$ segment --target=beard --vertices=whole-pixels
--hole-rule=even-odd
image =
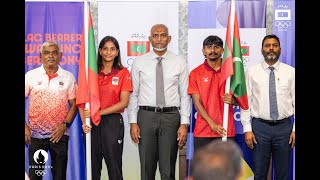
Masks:
[[[269,53],[265,53],[264,57],[265,61],[277,61],[279,59],[280,53],[281,52],[267,52]]]
[[[164,44],[162,43],[155,43],[154,45],[152,44],[153,49],[156,51],[161,52],[166,50],[168,45],[168,44],[164,46]]]
[[[208,58],[209,61],[213,62],[219,60],[217,59],[221,59],[218,57],[216,58]]]
[[[160,52],[166,50],[167,48],[167,46],[162,48],[153,47],[153,49]]]

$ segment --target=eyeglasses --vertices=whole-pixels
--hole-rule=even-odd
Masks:
[[[56,50],[54,51],[49,52],[51,51],[43,51],[43,54],[46,56],[50,55],[52,53],[53,56],[56,56],[60,53]]]
[[[214,49],[218,50],[222,48],[223,47],[218,46],[213,44],[214,45],[206,45],[205,48],[208,49]]]

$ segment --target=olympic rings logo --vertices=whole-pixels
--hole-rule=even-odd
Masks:
[[[277,28],[283,28],[281,29],[285,28],[288,28],[291,24],[291,22],[289,21],[275,21],[275,26],[279,27]]]
[[[38,176],[43,176],[48,172],[45,170],[35,170],[35,174]]]

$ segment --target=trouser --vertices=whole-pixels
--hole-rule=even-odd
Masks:
[[[123,144],[124,132],[124,127],[123,118],[121,114],[117,113],[116,114],[112,114],[101,116],[101,120],[98,126],[92,124],[91,137],[91,142],[92,146],[91,150],[92,166],[92,180],[100,180],[101,176],[102,163],[102,159],[104,158],[108,171],[109,180],[123,180],[122,165]]]
[[[277,123],[273,123],[269,121],[258,118],[252,118],[252,129],[258,144],[254,144],[254,147],[252,151],[253,162],[254,178],[256,180],[266,180],[267,178],[270,160],[271,153],[275,171],[275,175],[277,180],[288,180],[289,178],[290,167],[291,159],[291,153],[292,151],[291,144],[289,144],[289,140],[292,130],[292,124],[289,118],[286,118]]]
[[[56,143],[52,143],[49,138],[43,139],[31,138],[31,142],[29,146],[29,174],[30,180],[42,180],[42,177],[48,172],[48,168],[50,168],[52,172],[53,180],[65,180],[66,178],[67,165],[68,155],[68,144],[69,136],[63,135],[60,140]],[[44,165],[48,158],[47,153],[49,149],[51,160],[51,165]]]
[[[213,138],[205,137],[194,137],[194,152],[200,148],[206,145],[215,140],[222,140],[222,138],[220,137],[211,137]],[[235,141],[235,138],[233,137],[227,137],[227,141]]]
[[[175,180],[175,169],[178,149],[177,132],[180,126],[180,115],[178,110],[174,110],[170,112],[157,112],[142,110],[140,109],[138,112],[138,124],[140,128],[140,136],[141,136],[139,144],[140,165],[141,171],[141,180],[154,180],[158,161],[159,163],[159,168],[161,180]]]

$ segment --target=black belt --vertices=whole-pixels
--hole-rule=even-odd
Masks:
[[[259,118],[253,118],[253,120],[258,120],[259,121],[267,124],[273,126],[284,123],[285,122],[290,120],[290,118],[286,118],[278,120],[267,120]]]
[[[161,112],[169,112],[173,111],[178,110],[178,108],[174,106],[175,107],[165,107],[161,108],[159,107],[143,106],[139,106],[139,109],[146,110],[146,111]]]

